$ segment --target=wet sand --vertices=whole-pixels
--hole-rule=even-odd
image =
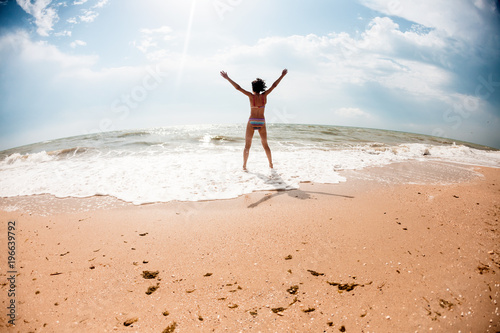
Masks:
[[[6,281],[7,249],[0,250],[1,274],[1,300],[0,331],[15,332],[373,332],[500,332],[500,244],[498,219],[500,214],[500,169],[464,167],[466,177],[456,184],[402,184],[397,173],[417,176],[401,165],[347,173],[349,181],[341,184],[301,184],[299,191],[257,192],[234,199],[205,202],[176,202],[136,206],[105,197],[78,199],[57,199],[47,195],[2,200],[0,242],[7,244],[7,221],[16,221],[16,326],[7,325],[8,287]],[[425,172],[436,173],[432,166]]]

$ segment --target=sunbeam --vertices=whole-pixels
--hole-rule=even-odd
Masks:
[[[196,7],[196,0],[193,0],[191,4],[190,12],[189,16],[187,29],[182,54],[181,61],[179,65],[179,68],[176,80],[175,88],[176,92],[177,92],[180,85],[182,79],[183,71],[189,46],[189,44],[191,36],[192,25],[193,25],[194,14]]]

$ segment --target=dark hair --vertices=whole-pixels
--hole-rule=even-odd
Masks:
[[[252,82],[252,88],[254,92],[259,93],[264,92],[267,87],[266,86],[265,81],[260,78],[258,78]]]

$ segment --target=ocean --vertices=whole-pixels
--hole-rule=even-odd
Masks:
[[[156,202],[212,200],[234,198],[247,193],[262,190],[286,190],[299,188],[300,182],[335,183],[349,181],[342,174],[342,170],[357,170],[407,161],[437,161],[500,168],[500,151],[490,148],[463,142],[417,134],[361,128],[315,125],[279,124],[268,124],[268,139],[273,155],[274,169],[269,169],[266,156],[257,133],[255,134],[246,171],[242,171],[242,152],[244,144],[245,124],[233,125],[190,125],[97,133],[41,142],[0,152],[0,198],[43,194],[50,194],[56,197],[88,197],[98,195],[111,196],[137,205]]]

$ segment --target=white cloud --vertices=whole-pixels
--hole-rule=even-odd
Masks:
[[[420,51],[432,49],[435,50],[441,50],[447,45],[442,36],[432,30],[428,32],[420,31],[417,26],[412,31],[402,32],[398,25],[389,18],[376,17],[371,22],[367,31],[363,32],[360,47],[365,49],[387,54],[404,54],[405,49],[411,48],[420,50]]]
[[[25,62],[26,65],[49,64],[54,64],[64,69],[72,69],[80,67],[89,67],[95,64],[98,58],[91,56],[75,56],[66,54],[62,52],[56,47],[44,41],[37,42],[33,42],[26,31],[18,31],[18,32],[4,35],[0,39],[0,54],[5,55],[9,54],[14,56]]]
[[[90,23],[94,21],[99,15],[97,12],[90,10],[84,10],[82,15],[79,16],[80,21],[83,22]]]
[[[455,0],[451,2],[447,0],[416,1],[412,0],[396,0],[392,1],[382,0],[358,0],[364,5],[385,14],[404,18],[410,21],[418,23],[430,28],[434,28],[449,37],[476,45],[482,44],[489,36],[484,36],[490,34],[494,34],[498,35],[498,31],[492,30],[498,28],[498,21],[493,25],[484,24],[488,21],[497,21],[498,16],[494,2],[487,0]]]
[[[34,17],[37,28],[37,33],[43,36],[48,36],[49,32],[53,30],[53,25],[59,20],[58,15],[56,11],[53,7],[48,7],[53,0],[34,0],[32,3],[32,0],[16,0],[19,6],[27,13]]]
[[[110,0],[101,0],[91,8],[101,8],[105,6],[109,1]]]
[[[58,22],[59,18],[56,7],[65,6],[67,4],[62,2],[51,5],[52,0],[16,0],[18,4],[23,10],[34,18],[34,22],[37,27],[37,33],[42,36],[47,37],[53,29],[53,26]],[[83,9],[81,15],[67,19],[66,21],[71,24],[76,24],[80,22],[92,23],[99,15],[99,13],[93,9],[102,8],[110,1],[108,0],[101,0],[91,7],[92,9]],[[82,5],[84,4],[89,0],[75,0],[72,5]],[[61,36],[61,33],[57,33],[56,36]]]
[[[143,53],[147,53],[150,48],[159,46],[159,45],[150,38],[147,39],[144,39],[138,42],[133,42],[133,45],[139,50]]]
[[[79,40],[75,40],[75,41],[70,43],[70,45],[72,48],[76,48],[78,46],[86,46],[87,44],[86,42]]]
[[[173,34],[173,29],[167,26],[161,26],[160,28],[150,29],[144,28],[140,30],[142,35],[140,40],[131,42],[133,46],[146,55],[147,59],[151,61],[157,61],[167,56],[171,53],[166,48],[165,42],[171,41],[175,38]]]
[[[334,111],[334,114],[339,117],[352,119],[353,118],[363,118],[368,119],[372,117],[370,114],[358,108],[348,107],[344,107]]]
[[[164,39],[167,40],[171,39],[172,28],[171,28],[167,26],[162,26],[162,27],[154,29],[149,29],[145,28],[140,30],[141,32],[142,33],[148,35],[158,35],[163,36]]]
[[[71,17],[65,21],[71,24],[77,24],[83,22],[87,23],[91,23],[95,21],[95,19],[99,16],[99,12],[93,9],[99,9],[104,7],[109,1],[110,0],[101,0],[94,5],[90,7],[92,9],[81,9],[82,14],[75,17]],[[89,0],[82,0],[80,1],[76,1],[72,4],[76,5],[80,5],[84,4]]]
[[[59,33],[54,33],[54,36],[60,37],[62,36],[66,36],[71,37],[72,33],[71,31],[65,30],[66,31],[57,32]]]
[[[224,50],[217,56],[222,63],[240,65],[252,62],[274,66],[277,62],[294,64],[296,70],[304,71],[318,77],[322,84],[327,82],[330,87],[338,87],[345,83],[361,85],[367,82],[374,82],[391,87],[402,87],[416,94],[432,94],[450,79],[445,70],[427,61],[435,54],[442,56],[446,51],[444,42],[432,31],[427,33],[411,32],[401,32],[396,24],[388,18],[375,18],[371,23],[368,30],[361,34],[357,40],[346,33],[334,34],[319,36],[312,34],[305,36],[275,37],[261,39],[254,46],[240,45]]]

